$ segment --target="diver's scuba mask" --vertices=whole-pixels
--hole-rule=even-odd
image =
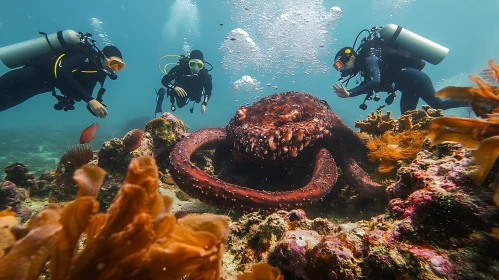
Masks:
[[[118,57],[114,56],[110,58],[105,57],[105,60],[106,58],[108,68],[113,70],[115,72],[120,72],[125,66],[126,64]]]
[[[196,74],[204,68],[204,63],[202,60],[198,59],[190,59],[188,63],[190,69],[193,74]]]
[[[333,67],[338,71],[342,71],[352,56],[352,55],[354,52],[352,48],[348,47],[341,49],[340,52],[342,53],[338,53],[333,64]]]
[[[342,59],[339,59],[335,61],[333,65],[334,68],[338,71],[339,71],[346,65],[340,60]]]

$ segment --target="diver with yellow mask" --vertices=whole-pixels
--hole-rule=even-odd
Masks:
[[[188,57],[180,57],[179,62],[165,74],[161,81],[162,85],[167,89],[162,88],[157,92],[158,96],[156,109],[156,113],[162,112],[161,106],[163,98],[165,94],[170,98],[171,106],[171,110],[175,111],[177,106],[181,108],[188,104],[191,100],[195,102],[190,110],[191,114],[195,104],[202,102],[200,112],[204,114],[209,100],[212,94],[212,76],[208,73],[213,68],[206,69],[205,64],[210,64],[204,61],[204,54],[199,50],[192,50]]]
[[[76,32],[72,30],[66,30],[48,35],[40,31],[42,37],[0,48],[0,59],[8,68],[17,68],[10,71],[0,77],[0,112],[18,105],[38,94],[49,92],[58,100],[53,109],[68,111],[74,109],[75,102],[83,101],[87,103],[87,108],[95,117],[104,118],[108,113],[106,107],[101,100],[106,89],[102,87],[107,76],[113,80],[117,79],[117,74],[125,67],[120,50],[115,46],[109,45],[100,50],[96,45],[96,41],[92,39],[90,33]],[[91,96],[98,81],[101,86],[96,97]],[[55,89],[59,89],[62,95],[57,95]]]

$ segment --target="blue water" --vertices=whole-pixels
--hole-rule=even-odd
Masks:
[[[192,115],[187,108],[174,112],[194,130],[204,127],[225,125],[241,105],[272,93],[293,90],[309,92],[328,102],[333,110],[351,127],[357,119],[363,119],[380,104],[370,103],[367,111],[357,109],[363,98],[338,99],[331,86],[340,76],[330,67],[334,51],[351,44],[361,29],[391,23],[400,25],[449,48],[451,53],[437,66],[429,65],[424,69],[438,88],[448,85],[468,85],[467,75],[485,68],[488,59],[499,59],[499,23],[497,19],[499,4],[498,0],[482,0],[473,2],[448,0],[423,0],[403,1],[375,0],[353,1],[344,0],[330,1],[299,1],[277,0],[266,6],[257,4],[266,1],[190,1],[186,0],[114,1],[52,1],[3,1],[0,10],[0,46],[5,46],[37,37],[40,30],[50,33],[65,29],[93,32],[95,39],[100,34],[121,49],[127,65],[116,81],[106,80],[104,102],[108,107],[109,115],[105,120],[99,120],[89,114],[81,102],[71,113],[52,110],[55,99],[49,94],[39,95],[16,107],[0,113],[0,168],[16,160],[29,162],[28,167],[38,170],[54,168],[56,160],[67,146],[78,142],[80,131],[97,120],[102,125],[92,146],[97,149],[104,141],[113,137],[122,137],[128,128],[133,128],[154,117],[155,97],[154,89],[160,87],[161,73],[158,69],[158,59],[165,54],[182,54],[191,49],[200,49],[204,52],[205,60],[213,64],[213,94],[205,114],[201,115],[197,104]],[[322,14],[334,6],[340,7],[343,13],[329,28],[327,35],[321,35],[322,29],[307,29],[305,34],[299,32],[300,24],[289,24],[276,29],[275,18],[268,18],[266,23],[254,20],[254,13],[277,15],[281,13],[292,14],[297,11]],[[221,46],[227,45],[227,35],[235,28],[245,29],[263,53],[269,52],[274,55],[267,65],[251,65],[239,54],[240,62],[225,63],[225,69],[221,62],[231,56],[222,50]],[[261,91],[233,91],[234,83],[244,75],[249,75],[261,83]],[[265,36],[255,31],[268,30],[271,25],[274,32],[285,32],[286,36]],[[289,51],[300,49],[298,54],[285,53],[292,41],[296,43]],[[316,65],[313,73],[304,73],[308,63]],[[387,108],[398,114],[398,101]],[[0,74],[10,70],[0,63]],[[265,10],[273,3],[281,9]],[[461,115],[460,109],[451,112]],[[310,44],[310,40],[318,40],[316,44]],[[169,107],[165,101],[164,110]]]

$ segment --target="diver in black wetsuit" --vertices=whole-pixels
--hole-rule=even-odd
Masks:
[[[99,92],[97,99],[91,97],[98,81],[102,86],[107,75],[116,80],[116,73],[122,70],[125,64],[122,60],[122,54],[116,46],[105,46],[100,53],[88,48],[88,52],[66,53],[30,62],[21,68],[12,70],[0,77],[0,112],[18,105],[36,95],[47,92],[52,92],[59,102],[53,106],[57,110],[73,110],[75,101],[85,101],[90,112],[100,118],[104,118],[108,112],[102,102],[103,87]],[[62,95],[56,95],[54,87],[59,89]]]
[[[176,110],[175,101],[178,107],[181,108],[188,104],[190,100],[195,102],[190,110],[192,114],[194,105],[202,101],[201,109],[200,111],[204,114],[207,105],[212,93],[212,76],[210,75],[205,67],[205,63],[203,53],[197,49],[190,52],[189,57],[181,59],[178,65],[174,66],[161,80],[162,85],[167,88],[166,95],[170,97],[171,107],[172,112]],[[156,112],[160,111],[161,104],[157,104]],[[165,90],[161,88],[158,94],[165,94]]]
[[[424,66],[424,62],[405,54],[396,53],[394,49],[388,50],[382,46],[373,45],[364,48],[357,54],[352,47],[344,47],[336,54],[335,59],[334,68],[342,73],[342,76],[354,76],[359,72],[364,81],[358,86],[349,90],[344,87],[342,81],[338,81],[333,87],[337,95],[342,98],[353,97],[363,94],[371,95],[375,92],[386,92],[390,94],[385,101],[388,105],[392,103],[395,96],[395,91],[398,90],[402,93],[400,100],[400,107],[401,113],[411,110],[416,109],[419,99],[423,99],[430,107],[443,110],[460,107],[465,107],[470,105],[468,101],[443,100],[435,96],[436,92],[431,80],[425,73],[421,71]],[[365,110],[368,106],[363,103],[360,108]]]

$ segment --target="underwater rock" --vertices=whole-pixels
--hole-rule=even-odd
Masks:
[[[471,155],[471,151],[456,143],[445,143],[430,147],[425,141],[424,148],[410,165],[399,170],[400,179],[388,188],[390,199],[387,213],[373,217],[369,220],[335,225],[324,219],[309,220],[302,209],[290,212],[280,211],[265,218],[254,213],[246,215],[233,224],[233,234],[228,245],[229,252],[234,255],[232,261],[240,267],[249,262],[264,261],[279,268],[286,279],[496,279],[499,268],[499,239],[489,232],[499,226],[499,210],[493,203],[491,189],[474,184],[468,175]]]
[[[16,162],[6,167],[5,170],[6,175],[5,180],[8,181],[12,182],[17,185],[17,186],[22,187],[29,189],[34,183],[34,174],[29,172],[29,171],[26,165],[20,162]]]
[[[307,230],[315,232],[320,235],[330,232],[335,228],[334,224],[326,219],[320,218],[309,220],[306,216],[305,211],[301,209],[289,211],[282,210],[267,216],[255,212],[244,215],[231,224],[232,233],[229,237],[228,248],[233,257],[230,261],[231,265],[240,271],[246,264],[267,261],[271,252],[279,245],[286,232],[298,230],[303,231]],[[308,232],[308,233],[303,232],[310,240],[314,239],[315,233]],[[290,237],[294,235],[291,233],[285,236]],[[279,258],[280,261],[286,261],[282,258]]]
[[[30,197],[40,197],[42,198],[47,197],[54,188],[54,182],[56,178],[53,173],[43,173],[35,182],[33,186],[29,191]]]
[[[11,207],[15,208],[15,206],[19,204],[21,201],[26,199],[26,192],[24,189],[18,188],[17,187],[13,182],[7,181],[0,184],[0,207],[3,208]]]
[[[0,211],[5,209],[10,208],[15,212],[17,217],[23,222],[27,220],[31,217],[31,210],[23,206],[22,202],[26,200],[27,196],[27,190],[22,188],[18,188],[14,183],[9,181],[4,182],[0,183]]]
[[[271,258],[270,263],[280,268],[282,272],[292,271],[295,277],[300,277],[304,279],[310,279],[307,275],[306,271],[307,257],[307,250],[315,247],[321,240],[322,236],[315,231],[311,230],[298,230],[296,231],[289,231],[284,233],[281,241],[276,246]]]
[[[188,134],[188,126],[180,119],[168,112],[164,112],[161,116],[150,121],[146,125],[145,130],[146,134],[151,140],[149,143],[150,147],[153,152],[155,158],[159,165],[164,166],[168,166],[168,159],[170,151],[171,151],[176,143]]]
[[[97,165],[107,170],[107,172],[121,174],[126,174],[127,169],[131,159],[136,158],[141,156],[152,155],[152,151],[149,149],[147,135],[145,135],[141,140],[140,146],[134,151],[130,152],[126,149],[122,139],[114,138],[104,143],[98,152],[98,161]]]
[[[448,236],[455,236],[464,237],[476,230],[489,230],[493,227],[497,226],[499,217],[499,210],[493,203],[492,198],[493,194],[491,190],[475,185],[472,180],[467,174],[470,163],[470,151],[464,148],[461,144],[453,143],[445,143],[425,148],[411,165],[399,170],[400,180],[388,188],[389,193],[392,199],[389,204],[388,211],[398,219],[408,219],[416,234],[415,241],[422,241],[429,238],[441,245],[448,245],[449,241]],[[434,229],[427,231],[429,227]]]

